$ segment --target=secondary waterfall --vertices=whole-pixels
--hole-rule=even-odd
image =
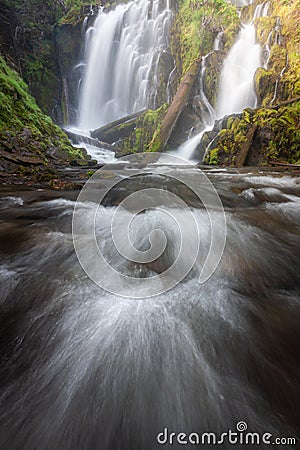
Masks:
[[[217,101],[216,111],[219,118],[229,114],[238,113],[248,107],[253,108],[256,106],[257,100],[254,83],[254,76],[257,68],[262,66],[262,53],[261,46],[256,41],[256,32],[254,22],[256,18],[267,14],[268,4],[263,5],[261,4],[256,7],[253,19],[250,24],[244,24],[240,32],[238,39],[229,52],[224,62],[219,88],[219,93]]]
[[[86,130],[95,128],[121,117],[145,108],[154,107],[154,103],[156,87],[155,79],[156,69],[161,52],[167,48],[167,43],[168,32],[172,17],[169,0],[140,0],[119,5],[113,10],[107,13],[100,11],[93,28],[87,29],[86,38],[85,61],[86,65],[81,91],[79,106],[79,128]]]
[[[255,108],[257,101],[254,83],[254,76],[258,67],[262,66],[262,50],[260,45],[256,41],[256,32],[254,22],[257,17],[266,16],[269,4],[261,4],[256,7],[252,22],[249,24],[244,24],[240,32],[238,39],[229,52],[224,62],[219,85],[219,89],[216,107],[216,112],[211,113],[208,122],[206,117],[201,118],[205,127],[198,133],[181,146],[178,151],[178,155],[186,159],[191,159],[195,149],[200,142],[204,132],[209,131],[212,129],[215,118],[221,118],[226,115],[240,112],[247,107]],[[214,47],[218,51],[219,45],[220,36],[218,35],[215,42]],[[203,92],[203,97],[207,100]]]

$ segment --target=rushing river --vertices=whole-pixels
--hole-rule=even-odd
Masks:
[[[261,433],[269,432],[274,436],[299,436],[300,398],[299,340],[300,336],[299,264],[300,186],[297,176],[273,172],[222,170],[210,170],[209,177],[217,189],[225,209],[227,224],[227,237],[225,251],[218,269],[208,281],[201,285],[193,271],[179,285],[159,296],[142,300],[114,296],[101,289],[88,278],[79,264],[73,247],[71,225],[76,192],[58,195],[46,191],[6,192],[1,194],[0,249],[1,253],[0,284],[1,317],[0,336],[1,365],[0,370],[0,450],[151,450],[165,447],[157,443],[157,434],[167,428],[169,432],[201,433],[205,431],[220,433],[235,429],[237,421],[246,421],[249,430]],[[99,220],[96,224],[97,237],[118,269],[133,276],[152,276],[158,266],[147,267],[120,260],[111,249],[110,228],[120,189],[99,210]],[[171,247],[176,244],[171,224],[160,211],[150,210],[143,214],[131,239],[138,248],[154,226],[159,224],[169,238]],[[177,190],[192,207],[200,227],[203,246],[207,244],[208,222],[203,210],[177,186]],[[83,228],[95,206],[91,203],[82,204]],[[153,174],[143,177],[151,185],[162,185],[162,176]],[[173,170],[182,171],[186,168],[165,168],[166,178]],[[222,448],[240,448],[239,445],[222,444]],[[182,448],[175,444],[168,448]]]

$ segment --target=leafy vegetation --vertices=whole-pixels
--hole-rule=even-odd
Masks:
[[[59,21],[60,24],[70,24],[75,25],[82,22],[84,18],[85,13],[84,12],[84,8],[87,4],[87,2],[86,2],[82,0],[62,0],[62,2],[64,9],[64,13],[61,17]],[[88,4],[92,6],[93,5],[100,3],[96,1],[91,0],[93,1],[88,2]]]

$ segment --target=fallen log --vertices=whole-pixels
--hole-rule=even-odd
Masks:
[[[132,131],[135,128],[137,119],[147,112],[148,110],[147,109],[131,114],[109,123],[95,130],[91,131],[91,137],[102,140],[111,144],[123,138],[128,136]]]
[[[84,143],[98,148],[102,148],[115,152],[119,149],[115,146],[111,145],[111,144],[88,136],[82,135],[72,132],[69,130],[64,130],[68,137],[70,138],[74,145],[78,145],[82,143]]]
[[[300,96],[296,97],[292,99],[284,101],[274,106],[269,106],[265,108],[271,109],[275,109],[275,110],[280,108],[281,107],[294,103],[300,101]]]
[[[240,151],[236,159],[236,167],[242,167],[244,166],[253,141],[254,136],[258,127],[257,125],[252,126],[246,135],[246,139],[244,143],[243,143]]]
[[[182,79],[172,102],[169,107],[167,112],[161,124],[160,130],[155,134],[149,148],[152,151],[163,151],[167,144],[173,130],[189,97],[190,93],[200,69],[200,59],[196,59]]]
[[[300,169],[300,164],[280,163],[282,162],[272,161],[271,159],[270,164],[273,165],[285,167],[289,167],[293,168]]]

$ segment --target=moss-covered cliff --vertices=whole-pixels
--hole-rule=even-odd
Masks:
[[[257,34],[257,38],[264,50],[264,62],[265,68],[258,71],[256,75],[256,86],[259,103],[263,106],[271,106],[300,95],[300,35],[299,22],[300,0],[289,1],[285,0],[270,0],[268,11],[268,16],[256,19]]]
[[[17,70],[27,83],[31,93],[37,99],[40,106],[46,113],[55,117],[61,94],[60,83],[56,65],[55,51],[53,41],[53,28],[58,19],[63,13],[62,2],[49,0],[1,0],[0,5],[1,21],[0,38],[1,52],[14,63]]]
[[[70,91],[70,103],[69,107],[71,117],[77,101],[73,84],[75,84],[77,89],[79,74],[73,73],[72,69],[77,62],[82,39],[81,32],[82,23],[86,13],[90,11],[90,4],[96,2],[86,2],[82,0],[0,0],[0,7],[0,51],[12,63],[28,85],[30,91],[43,111],[59,123],[63,123],[66,116],[66,99],[64,95],[67,86]]]
[[[228,3],[224,0],[208,0],[204,2],[197,0],[180,0],[178,10],[171,33],[171,48],[176,60],[178,72],[182,76],[188,69],[195,59],[208,53],[213,50],[214,39],[220,31],[224,31],[226,46],[230,47],[234,41],[239,27],[239,20],[236,8]]]
[[[59,127],[55,125],[51,118],[45,115],[37,105],[33,97],[28,93],[28,89],[25,83],[14,70],[9,67],[4,58],[0,56],[0,164],[2,173],[21,173],[36,174],[42,176],[43,172],[48,172],[58,165],[63,165],[86,163],[86,154],[71,145],[67,137]]]

